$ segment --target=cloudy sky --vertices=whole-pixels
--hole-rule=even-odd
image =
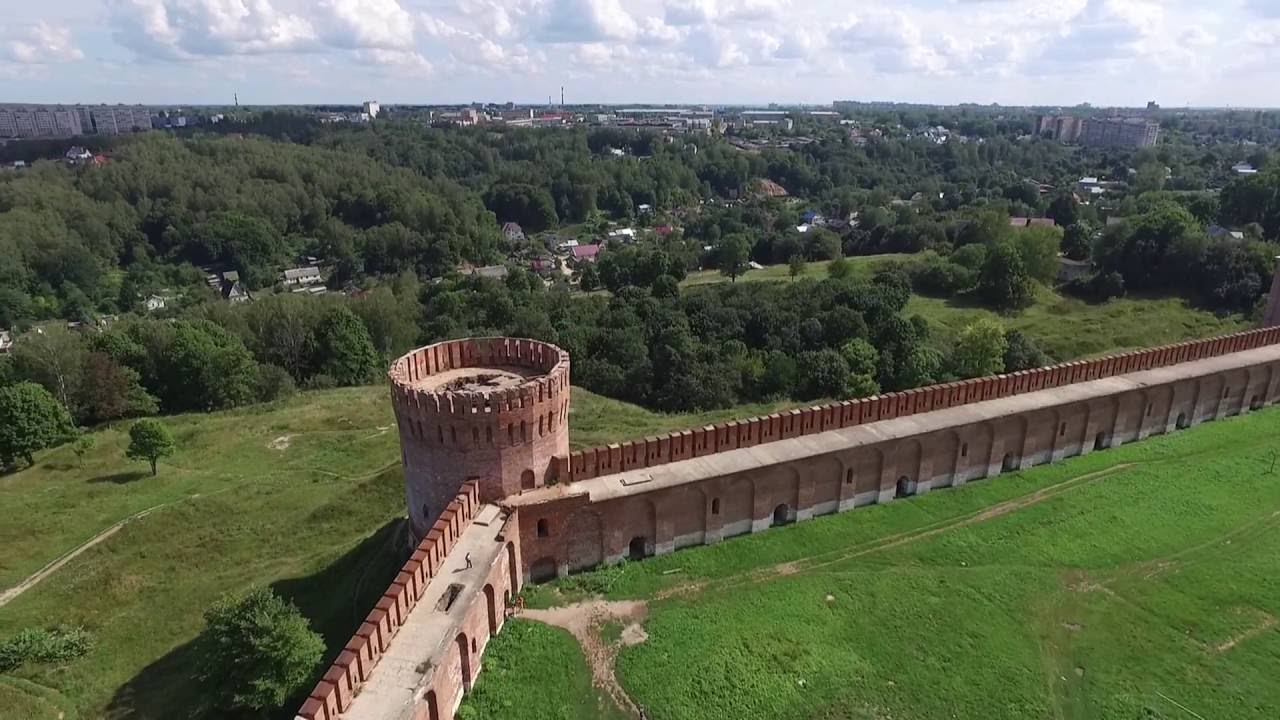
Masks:
[[[1140,105],[1153,98],[1165,105],[1280,106],[1280,0],[39,0],[6,0],[0,31],[0,102],[224,103],[237,92],[242,103],[393,102],[544,101],[564,84],[568,102],[829,102],[834,99],[1043,104]]]

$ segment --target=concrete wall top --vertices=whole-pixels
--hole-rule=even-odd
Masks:
[[[671,433],[663,436],[586,449],[556,457],[557,473],[562,482],[574,482],[646,467],[650,467],[825,431],[1032,392],[1240,352],[1280,342],[1280,327],[1266,327],[1230,335],[1155,347],[1090,360],[1074,361],[1025,371],[948,383],[784,412]]]
[[[430,580],[438,575],[446,558],[481,507],[478,483],[468,482],[415,549],[391,584],[312,692],[295,717],[299,720],[336,720],[372,674],[374,668],[387,650],[394,636],[423,595]]]

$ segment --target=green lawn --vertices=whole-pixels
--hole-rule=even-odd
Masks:
[[[622,684],[654,720],[909,718],[1280,718],[1280,630],[1280,469],[1270,473],[1280,429],[1280,409],[1269,410],[1079,458],[701,548],[691,549],[564,581],[565,597],[545,590],[535,598],[544,602],[573,600],[575,587],[603,588],[609,598],[650,598],[647,642],[621,651],[617,667]]]
[[[961,330],[976,319],[987,317],[997,318],[1008,328],[1019,330],[1033,339],[1054,358],[1062,361],[1236,332],[1246,329],[1251,325],[1238,315],[1222,317],[1194,307],[1184,300],[1177,298],[1123,298],[1104,303],[1093,304],[1062,295],[1043,287],[1038,291],[1035,305],[1018,313],[1001,317],[985,309],[950,300],[913,295],[905,311],[907,315],[918,314],[929,320],[932,332],[940,344],[948,347]]]
[[[193,662],[188,644],[203,626],[202,611],[221,593],[269,583],[300,606],[336,654],[400,565],[392,548],[402,537],[403,492],[396,430],[386,388],[368,387],[302,394],[288,402],[221,413],[165,418],[178,440],[179,453],[161,462],[159,477],[149,477],[145,465],[124,459],[127,424],[96,431],[97,446],[81,467],[68,446],[38,454],[36,466],[0,479],[0,589],[10,587],[119,521],[149,509],[153,511],[81,555],[0,610],[0,640],[26,627],[67,623],[84,625],[97,636],[97,646],[89,655],[59,668],[25,668],[15,675],[0,675],[1,720],[115,717],[167,718],[211,716],[200,708],[201,693],[190,679]],[[610,442],[706,423],[740,413],[768,412],[772,405],[691,416],[655,414],[575,388],[571,432],[578,445]]]
[[[853,277],[870,278],[879,266],[909,257],[903,254],[883,254],[867,256],[846,257],[853,269]],[[769,265],[760,270],[749,270],[738,278],[736,282],[750,282],[787,281],[791,280],[788,264]],[[731,281],[728,277],[716,270],[703,270],[690,273],[681,283],[682,288]],[[828,278],[827,267],[831,261],[807,262],[804,273],[799,277],[818,279]]]
[[[576,641],[568,631],[529,621],[512,619],[491,642],[485,654],[482,674],[478,677],[473,693],[466,698],[458,713],[458,720],[621,720],[625,717],[609,699],[593,687],[590,671]]]

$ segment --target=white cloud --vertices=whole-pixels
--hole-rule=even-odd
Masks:
[[[78,60],[83,58],[83,52],[74,44],[70,31],[64,27],[54,27],[44,22],[40,22],[25,32],[20,32],[0,46],[3,50],[3,55],[13,62],[28,65],[37,65]]]
[[[172,59],[181,59],[211,55],[241,55],[302,49],[316,39],[313,23],[301,16],[277,10],[269,0],[112,0],[112,16],[116,39],[140,54]]]
[[[412,16],[395,0],[324,0],[322,6],[328,15],[327,41],[337,47],[405,50],[413,46],[414,40]]]
[[[547,6],[539,37],[547,42],[595,42],[603,40],[615,40],[628,41],[634,39],[639,31],[639,24],[623,7],[619,0],[551,0]]]

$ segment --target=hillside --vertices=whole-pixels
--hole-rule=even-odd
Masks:
[[[0,588],[9,588],[124,519],[146,512],[0,609],[0,639],[26,627],[62,623],[85,625],[97,638],[96,650],[63,668],[24,670],[18,676],[0,675],[0,719],[89,718],[105,715],[150,718],[207,717],[192,679],[191,641],[202,626],[202,611],[221,593],[266,583],[297,604],[336,651],[395,571],[391,547],[402,539],[403,488],[394,418],[384,387],[365,387],[302,394],[287,402],[220,413],[166,417],[179,443],[178,454],[161,462],[159,477],[151,478],[142,464],[125,460],[126,424],[96,431],[97,446],[81,466],[68,446],[41,453],[34,468],[0,478],[0,546]],[[659,415],[575,388],[571,425],[577,444],[596,444],[712,422],[735,414],[767,412],[766,405],[695,416]]]

